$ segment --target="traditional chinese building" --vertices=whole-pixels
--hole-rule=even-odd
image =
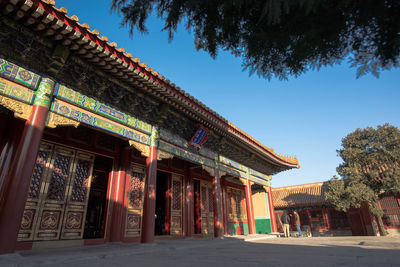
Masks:
[[[272,196],[277,226],[279,232],[283,232],[283,226],[280,219],[284,211],[288,211],[290,213],[295,210],[299,213],[301,223],[303,230],[311,229],[313,236],[364,235],[377,235],[379,231],[377,227],[376,219],[371,213],[367,205],[363,203],[360,208],[354,208],[350,209],[346,212],[337,211],[325,198],[325,193],[327,189],[327,182],[315,183],[276,188],[272,188]],[[381,196],[379,204],[384,212],[383,220],[386,230],[392,235],[400,233],[400,200],[399,195],[387,194]],[[297,231],[293,222],[290,230]]]
[[[0,4],[0,149],[0,253],[9,253],[16,250],[60,246],[101,244],[107,242],[153,242],[156,236],[176,238],[262,233],[267,233],[275,230],[270,188],[271,175],[299,166],[297,159],[278,155],[270,148],[264,146],[132,55],[73,15],[68,15],[66,8],[56,8],[54,1],[26,0],[2,0]]]

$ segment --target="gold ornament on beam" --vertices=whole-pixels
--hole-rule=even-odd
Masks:
[[[132,148],[133,147],[139,151],[140,151],[142,156],[147,158],[150,154],[150,151],[149,146],[140,143],[132,140],[129,140],[129,144]]]
[[[203,165],[201,167],[212,176],[215,176],[215,172],[213,168]]]
[[[247,179],[242,178],[238,178],[242,184],[247,185]]]
[[[58,126],[74,126],[76,129],[80,124],[80,122],[70,119],[52,112],[50,112],[48,118],[46,125],[47,127],[51,128],[55,128]]]
[[[222,177],[226,175],[227,173],[223,171],[219,170],[219,174],[221,178]]]
[[[14,112],[14,116],[21,119],[28,120],[32,110],[32,106],[10,98],[4,96],[0,96],[0,105]]]
[[[175,156],[174,155],[167,152],[166,152],[159,150],[157,152],[157,160],[160,160],[158,161],[165,159],[171,159]]]

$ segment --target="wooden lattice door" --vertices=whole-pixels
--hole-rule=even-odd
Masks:
[[[236,189],[228,187],[227,190],[228,199],[227,197],[228,217],[229,224],[230,223],[232,223],[247,222],[247,215],[245,199],[245,195],[243,191],[241,190]]]
[[[132,164],[131,169],[125,184],[126,192],[126,197],[125,204],[127,208],[125,230],[125,237],[137,237],[141,236],[142,223],[143,205],[144,194],[145,174],[145,169],[143,166]]]
[[[41,193],[44,186],[43,180],[47,176],[50,169],[49,167],[52,156],[53,149],[53,145],[48,143],[42,142],[39,150],[35,166],[33,171],[32,178],[25,207],[25,208],[21,222],[20,229],[18,236],[18,241],[24,241],[33,240],[34,231],[36,227],[36,223],[38,218],[39,212],[43,198]]]
[[[18,241],[29,240],[47,240],[68,239],[77,239],[82,238],[91,179],[94,159],[93,155],[81,152],[71,149],[42,142],[35,166],[29,191],[28,198],[21,223]]]
[[[200,187],[201,209],[201,222],[202,234],[209,235],[213,234],[214,232],[214,206],[213,197],[212,182],[200,181]]]
[[[69,185],[67,189],[68,194],[67,195],[66,207],[64,217],[61,234],[61,239],[79,239],[83,237],[88,201],[93,169],[94,155],[77,151]]]
[[[182,235],[183,213],[182,209],[183,205],[183,177],[179,175],[173,174],[172,175],[172,179],[171,183],[172,191],[171,189],[172,194],[171,209],[171,235]]]

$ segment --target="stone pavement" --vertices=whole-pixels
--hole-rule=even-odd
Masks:
[[[226,237],[222,239],[192,239],[161,241],[151,244],[132,244],[110,243],[105,245],[67,248],[60,248],[31,251],[24,251],[7,255],[0,255],[0,266],[107,266],[230,266],[349,266],[400,266],[400,237],[326,237],[304,238],[272,238],[266,235],[253,235],[244,237]]]

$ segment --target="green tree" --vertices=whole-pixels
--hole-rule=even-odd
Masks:
[[[243,59],[243,68],[269,79],[273,76],[284,79],[291,75],[297,76],[311,69],[339,63],[349,59],[353,67],[357,67],[357,76],[370,72],[378,77],[380,71],[394,67],[399,67],[400,45],[400,1],[395,0],[241,0],[113,0],[112,9],[123,16],[122,25],[128,26],[132,34],[135,27],[144,33],[148,32],[145,23],[155,8],[158,17],[166,21],[163,30],[168,30],[171,40],[181,21],[189,32],[193,30],[196,48],[206,50],[212,57],[216,57],[218,50],[226,50]]]
[[[329,181],[328,187],[328,191],[325,196],[338,210],[345,211],[352,207],[359,208],[362,202],[368,203],[371,211],[378,219],[378,223],[381,233],[386,234],[382,221],[383,212],[378,205],[379,196],[386,192],[400,192],[400,130],[396,127],[386,124],[376,128],[368,127],[364,129],[358,129],[342,139],[342,148],[337,152],[344,162],[336,169],[342,179],[334,177]]]

